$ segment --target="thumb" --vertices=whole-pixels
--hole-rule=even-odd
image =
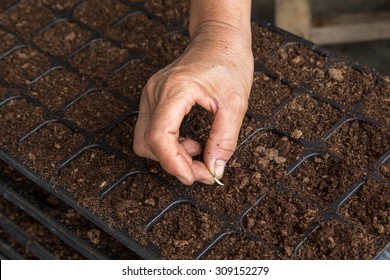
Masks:
[[[227,162],[231,157],[236,149],[240,128],[242,124],[246,109],[246,106],[241,106],[237,103],[233,103],[232,106],[218,109],[215,115],[210,132],[208,140],[207,140],[204,152],[204,162],[213,176],[219,179],[223,176],[225,166]],[[242,101],[238,103],[242,103]]]

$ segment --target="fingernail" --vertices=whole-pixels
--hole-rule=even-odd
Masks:
[[[214,164],[214,174],[217,179],[221,179],[223,175],[225,166],[226,165],[226,161],[222,160],[216,160]]]

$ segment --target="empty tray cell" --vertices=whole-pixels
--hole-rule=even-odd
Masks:
[[[164,34],[154,45],[150,46],[150,50],[147,50],[147,56],[155,66],[164,67],[169,64],[176,60],[184,51],[190,42],[190,38],[180,33],[171,33],[169,34]]]
[[[135,62],[127,65],[123,68],[107,79],[108,88],[114,90],[138,103],[143,89],[148,80],[153,74],[157,72],[156,68],[141,62]]]
[[[206,253],[204,259],[215,260],[257,260],[264,259],[268,260],[281,259],[274,250],[270,249],[270,247],[259,241],[252,240],[242,236],[238,235],[226,235],[213,246],[210,251]]]
[[[260,197],[267,192],[267,188],[262,183],[259,179],[259,173],[252,173],[240,168],[240,164],[233,160],[228,162],[228,165],[221,180],[224,185],[222,186],[216,184],[212,185],[207,185],[201,184],[196,187],[193,193],[194,196],[199,203],[203,204],[212,209],[216,210],[218,213],[234,217],[238,216],[255,204]]]
[[[19,143],[18,148],[18,155],[25,163],[28,166],[43,178],[49,181],[51,178],[56,176],[56,172],[59,166],[59,162],[68,158],[71,154],[75,152],[76,148],[82,144],[84,140],[82,136],[72,131],[60,123],[54,122],[50,122]]]
[[[283,43],[283,37],[280,35],[256,24],[252,22],[252,49],[254,57],[254,61],[263,63],[270,58],[270,56],[274,53],[280,48]]]
[[[168,206],[173,200],[171,192],[163,185],[159,183],[151,176],[144,174],[138,174],[127,177],[121,184],[117,186],[103,198],[99,211],[99,214],[110,221],[118,221],[118,227],[127,229],[130,236],[142,243],[144,243],[147,223],[155,216]]]
[[[71,63],[79,69],[80,73],[90,78],[101,78],[105,76],[110,73],[110,71],[117,67],[127,59],[128,55],[127,51],[123,49],[118,48],[114,46],[108,41],[99,40],[91,43],[71,60]]]
[[[99,209],[99,197],[102,191],[108,187],[121,177],[126,172],[126,165],[124,161],[118,158],[114,154],[110,154],[99,148],[93,148],[85,151],[78,157],[71,162],[69,166],[61,170],[57,183],[67,189],[71,196],[82,206],[88,209],[94,213]]]
[[[260,128],[264,128],[266,124],[265,124],[264,120],[258,119],[255,118],[247,115],[245,115],[243,122],[240,129],[239,140],[239,144],[246,141],[249,135],[250,135]]]
[[[0,57],[7,51],[11,49],[15,44],[17,41],[16,37],[9,33],[2,30],[0,30]]]
[[[65,118],[73,122],[80,127],[88,131],[98,131],[110,125],[124,113],[127,107],[122,101],[114,97],[107,91],[92,91],[68,108],[65,112]]]
[[[380,172],[383,177],[387,180],[390,181],[390,161],[388,161],[388,162],[381,166],[380,168]]]
[[[344,123],[329,139],[326,144],[329,150],[342,158],[347,164],[354,165],[357,167],[370,168],[374,168],[377,160],[390,148],[390,131],[378,126],[376,126],[360,121],[355,120]]]
[[[279,192],[274,189],[269,192],[249,214],[244,218],[244,226],[251,232],[257,235],[263,240],[281,249],[285,258],[291,258],[295,247],[303,236],[305,232],[312,223],[318,220],[317,210],[288,193],[283,192]]]
[[[372,180],[368,180],[348,202],[341,208],[340,213],[342,216],[365,228],[372,234],[386,238],[389,238],[390,234],[390,217],[389,213],[390,207],[390,184],[387,184]]]
[[[64,69],[57,69],[51,71],[47,74],[45,76],[41,77],[29,86],[28,93],[30,96],[38,100],[46,106],[49,110],[54,111],[61,109],[66,105],[77,97],[81,95],[88,83],[75,74]]]
[[[306,46],[301,44],[292,44],[279,49],[275,56],[268,60],[265,65],[268,69],[275,73],[279,79],[287,80],[292,86],[298,86],[313,79],[313,77],[321,73],[329,58],[318,54]]]
[[[259,131],[248,141],[237,150],[232,159],[236,161],[242,169],[251,174],[258,180],[260,185],[265,185],[266,187],[278,181],[282,181],[285,179],[287,168],[290,165],[301,156],[303,149],[302,145],[294,142],[288,138],[279,136],[271,132],[265,131]]]
[[[40,74],[49,69],[49,61],[47,57],[35,50],[30,48],[20,48],[4,58],[0,62],[0,79],[8,83],[13,84],[22,84],[29,83]]]
[[[181,21],[189,17],[190,4],[190,0],[148,0],[144,5],[146,9],[157,16],[162,18],[167,21]]]
[[[34,106],[28,103],[23,99],[13,99],[1,106],[0,107],[0,135],[2,136],[0,139],[1,148],[4,148],[8,150],[12,147],[18,142],[18,138],[22,136],[39,123],[43,121],[44,117],[43,112],[40,108]]]
[[[206,246],[206,244],[212,240],[220,228],[220,222],[214,217],[199,209],[186,204],[178,205],[174,210],[165,213],[161,220],[154,224],[151,230],[148,234],[149,239],[160,249],[160,252],[163,257],[171,259],[187,259],[194,258],[200,249]]]
[[[161,38],[161,35],[166,33],[166,27],[161,23],[154,19],[151,19],[145,15],[140,13],[133,13],[126,16],[126,17],[112,27],[107,30],[106,32],[109,37],[112,38],[121,43],[122,47],[133,49],[143,49],[141,50],[149,49],[150,47],[155,45],[157,41]]]
[[[0,102],[4,100],[4,99],[8,97],[8,90],[5,88],[0,86]]]
[[[378,246],[377,240],[365,230],[362,228],[349,226],[334,220],[322,223],[320,228],[310,235],[299,250],[298,253],[298,258],[303,259],[312,259],[317,260],[321,259],[330,260],[332,259],[337,260],[372,260],[384,246]]]
[[[35,44],[45,51],[55,56],[64,56],[70,54],[78,49],[84,43],[89,39],[90,33],[84,29],[82,29],[74,23],[68,22],[64,20],[60,20],[53,25],[43,31],[35,36],[33,40]]]
[[[121,3],[121,1],[111,0],[102,1],[98,2],[93,0],[87,0],[77,7],[74,12],[74,16],[79,20],[85,24],[97,29],[103,30],[109,26],[117,19],[124,15],[127,11],[127,6]]]
[[[361,111],[368,117],[379,121],[388,126],[390,126],[390,84],[383,84],[385,83],[379,85],[371,91],[371,95],[368,96],[364,101]]]
[[[287,104],[285,107],[276,114],[276,122],[279,129],[289,132],[291,137],[296,138],[316,139],[323,137],[325,132],[329,130],[337,121],[341,116],[341,112],[330,105],[319,101],[308,95],[300,95]]]
[[[375,87],[376,79],[372,73],[361,72],[352,68],[351,66],[343,65],[334,65],[324,74],[323,72],[318,75],[312,80],[309,86],[312,91],[322,96],[330,99],[343,105],[351,105],[356,103],[362,99],[364,95],[370,92]]]
[[[63,10],[72,8],[76,3],[81,2],[78,0],[41,0],[39,1],[55,10]]]
[[[292,92],[290,87],[282,83],[278,79],[273,79],[261,72],[255,72],[254,77],[252,88],[249,99],[249,109],[250,113],[262,116],[270,117],[275,109],[286,99],[290,96]]]
[[[136,157],[136,156],[133,150],[134,132],[135,125],[137,120],[137,115],[131,115],[108,132],[105,138],[106,143],[113,147],[119,151],[131,157]]]
[[[334,202],[345,192],[349,190],[359,177],[365,175],[364,170],[355,167],[347,164],[340,159],[333,157],[326,153],[309,159],[308,159],[287,178],[288,187],[295,192],[310,199],[314,202],[325,206]]]
[[[19,33],[26,38],[30,37],[39,30],[42,26],[50,21],[54,16],[52,12],[36,1],[25,0],[21,0],[18,4],[9,9],[4,13],[0,13],[0,24],[2,24],[10,29]]]

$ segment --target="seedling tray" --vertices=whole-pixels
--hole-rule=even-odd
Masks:
[[[198,183],[187,188],[166,173],[157,163],[137,157],[131,149],[141,90],[150,75],[179,56],[189,42],[187,31],[188,1],[174,1],[172,6],[164,7],[161,1],[99,1],[99,6],[93,1],[21,1],[5,1],[0,8],[0,65],[0,158],[47,191],[56,196],[140,256],[149,259],[388,259],[390,236],[389,206],[390,196],[390,77],[347,60],[318,46],[257,19],[252,20],[253,46],[255,65],[254,82],[237,149],[227,167],[222,186],[208,186]],[[213,116],[197,105],[184,120],[181,133],[204,144]],[[3,195],[11,191],[2,185],[1,190]],[[25,205],[28,199],[13,202]]]

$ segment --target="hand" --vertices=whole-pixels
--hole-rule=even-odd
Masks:
[[[134,150],[137,155],[158,161],[166,171],[175,176],[184,184],[191,185],[195,180],[208,184],[214,183],[214,177],[221,179],[225,165],[232,155],[236,147],[240,129],[248,104],[248,100],[253,78],[253,58],[250,39],[242,35],[238,30],[217,24],[210,24],[201,28],[183,54],[175,61],[151,77],[143,90],[141,98],[139,114],[135,129]],[[193,160],[192,156],[199,155],[202,151],[201,145],[193,139],[181,139],[179,129],[184,117],[196,103],[214,114],[214,119],[205,148],[203,155],[204,162]]]

